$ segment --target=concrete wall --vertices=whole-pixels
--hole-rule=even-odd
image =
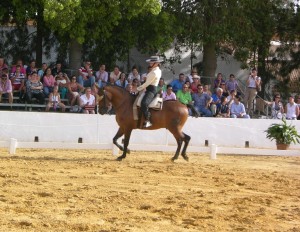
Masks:
[[[78,138],[81,137],[84,144],[92,144],[111,144],[113,138],[117,131],[118,127],[114,116],[104,115],[105,116],[95,115],[53,113],[17,112],[1,111],[0,116],[1,120],[0,125],[0,141],[8,141],[12,138],[16,139],[20,142],[33,142],[35,136],[39,136],[39,142],[56,142],[68,144],[73,143],[78,143]],[[270,124],[279,121],[267,119],[232,119],[210,118],[191,118],[190,116],[184,128],[184,132],[192,137],[190,145],[196,147],[204,147],[206,139],[209,144],[214,144],[224,147],[228,147],[245,148],[245,141],[249,141],[250,148],[267,148],[276,149],[275,142],[267,139],[264,132]],[[129,144],[151,145],[155,146],[159,145],[172,146],[176,145],[176,142],[172,135],[165,129],[152,131],[134,130]],[[291,121],[290,123],[296,125],[297,130],[300,131],[300,121]],[[296,149],[300,150],[300,144],[296,145],[291,145],[291,149]]]

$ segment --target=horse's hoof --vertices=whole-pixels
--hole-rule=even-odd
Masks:
[[[189,161],[189,157],[185,155],[181,156],[185,159],[183,160]]]
[[[173,162],[178,159],[176,157],[172,157],[171,160]]]
[[[116,160],[118,161],[122,161],[123,159],[124,158],[120,156],[119,158],[118,156]]]
[[[130,149],[127,149],[127,154],[130,154]]]

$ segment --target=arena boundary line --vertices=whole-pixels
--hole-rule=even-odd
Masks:
[[[102,144],[88,143],[72,143],[50,142],[19,142],[15,139],[11,137],[10,141],[0,141],[0,147],[4,148],[8,148],[9,154],[16,154],[16,148],[45,149],[85,149],[112,150],[112,155],[117,155],[120,151],[111,143]],[[224,154],[247,155],[255,155],[278,156],[300,156],[300,150],[282,150],[268,149],[248,148],[226,147],[219,147],[215,144],[211,144],[211,146],[207,147],[200,147],[190,146],[187,152],[194,152],[205,153],[210,154],[210,159],[216,159],[218,154]],[[177,146],[163,145],[150,145],[132,144],[128,147],[132,150],[141,151],[150,151],[157,152],[155,151],[175,152]]]

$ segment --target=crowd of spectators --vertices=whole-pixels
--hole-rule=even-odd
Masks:
[[[66,73],[61,63],[57,62],[54,67],[50,67],[44,62],[41,68],[37,68],[35,60],[33,60],[26,66],[24,66],[22,60],[17,60],[16,64],[9,67],[5,62],[4,58],[0,56],[0,103],[4,95],[9,103],[13,103],[13,94],[20,96],[18,101],[23,102],[32,103],[33,99],[39,104],[45,104],[45,111],[55,111],[59,109],[64,113],[68,104],[70,107],[77,106],[78,110],[84,113],[94,114],[97,102],[99,98],[97,91],[108,83],[112,85],[117,85],[127,90],[131,95],[138,95],[137,87],[145,82],[149,68],[146,73],[140,73],[137,67],[132,67],[131,71],[128,75],[120,70],[119,66],[115,66],[111,72],[107,72],[105,64],[100,64],[98,70],[93,70],[91,61],[85,61],[82,67],[78,67],[78,75],[72,75],[70,78]],[[187,75],[180,73],[176,79],[167,84],[162,77],[157,88],[157,93],[160,94],[164,101],[173,100],[177,100],[186,105],[189,109],[189,115],[196,117],[246,118],[250,118],[253,101],[261,87],[261,79],[257,74],[256,68],[252,70],[246,82],[246,87],[243,92],[234,74],[231,74],[227,80],[223,77],[222,73],[218,73],[211,86],[201,83],[201,77],[194,68],[191,73]],[[272,101],[263,101],[272,108],[272,118],[280,119],[285,116],[288,119],[299,119],[300,96],[290,96],[287,103],[283,104],[280,94],[276,93]],[[212,93],[209,88],[213,89]]]

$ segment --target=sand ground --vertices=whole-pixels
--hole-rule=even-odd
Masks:
[[[7,153],[7,149],[0,149],[0,231],[97,231],[101,232],[110,231],[262,231],[300,231],[300,157],[246,156],[218,155],[217,160],[210,160],[208,154],[189,154],[190,162],[185,162],[181,157],[175,164],[170,161],[172,153],[154,152],[140,152],[134,151],[122,162],[115,161],[115,157],[111,155],[111,151],[77,150],[18,149],[16,155],[12,156]]]

